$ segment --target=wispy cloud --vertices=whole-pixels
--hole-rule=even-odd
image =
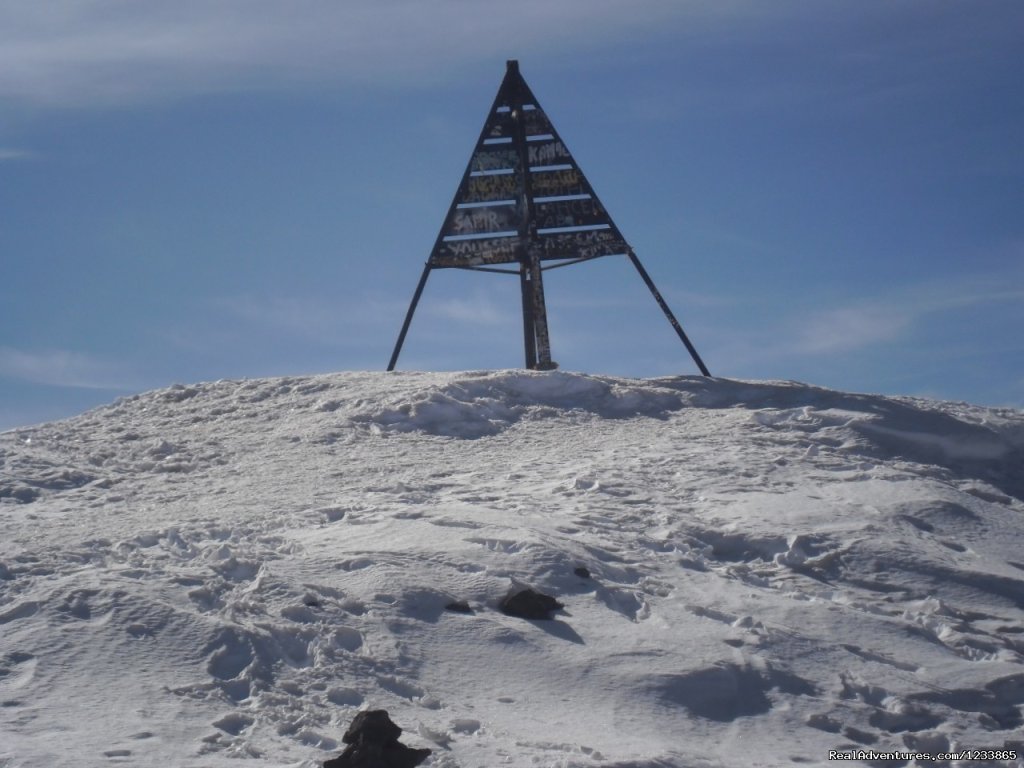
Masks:
[[[35,153],[27,150],[0,147],[0,162],[30,160],[36,157]]]
[[[370,297],[340,297],[333,301],[318,296],[283,295],[268,295],[248,293],[214,298],[211,303],[214,310],[227,319],[233,331],[220,324],[224,332],[218,343],[236,342],[239,335],[252,336],[261,333],[269,333],[292,338],[303,343],[316,342],[332,346],[340,343],[362,345],[369,331],[376,331],[382,324],[393,325],[399,312],[404,311],[397,302],[380,302]]]
[[[837,308],[817,312],[801,319],[799,328],[790,337],[791,350],[799,354],[808,355],[830,354],[848,351],[877,344],[895,341],[903,335],[914,319],[914,312],[903,308],[868,303],[862,305]]]
[[[981,306],[1012,302],[1024,302],[1024,288],[1006,287],[1020,283],[989,277],[981,277],[970,280],[959,279],[951,282],[932,282],[911,286],[884,296],[845,306],[827,309],[799,318],[800,330],[792,336],[791,351],[799,354],[814,355],[846,351],[898,341],[921,323],[936,315]]]
[[[75,388],[126,391],[137,388],[133,376],[123,364],[103,359],[86,353],[57,349],[27,351],[9,347],[0,347],[0,376],[37,384]]]
[[[970,278],[951,278],[892,288],[881,294],[834,306],[782,311],[758,324],[756,330],[747,329],[742,337],[731,337],[721,328],[712,328],[710,335],[718,341],[715,357],[726,369],[742,371],[757,370],[767,364],[786,367],[831,366],[839,355],[852,359],[880,348],[914,344],[915,338],[928,333],[926,324],[942,321],[949,313],[963,313],[962,323],[970,334],[971,310],[982,307],[1024,305],[1024,282],[1020,267],[1011,267],[1000,273]],[[979,313],[979,317],[987,317],[989,313]]]
[[[497,327],[506,326],[514,322],[516,316],[507,309],[496,306],[493,299],[481,294],[466,298],[448,298],[434,301],[424,307],[426,316],[465,324],[468,333],[473,326],[492,326]]]
[[[239,295],[217,299],[214,304],[230,316],[247,324],[266,329],[306,336],[321,336],[332,329],[336,329],[345,320],[336,306],[330,306],[318,301],[291,296],[269,296]]]
[[[448,75],[453,68],[505,55],[513,56],[557,43],[561,49],[596,44],[644,29],[655,29],[668,18],[705,13],[700,3],[651,0],[624,3],[613,0],[570,0],[553,4],[545,0],[522,0],[516,3],[441,0],[427,4],[414,0],[351,0],[341,3],[330,0],[223,0],[212,4],[203,0],[179,0],[173,3],[125,3],[120,0],[58,0],[46,3],[0,2],[0,95],[35,103],[62,105],[161,99],[168,95],[309,81],[372,82],[421,79],[426,71]]]

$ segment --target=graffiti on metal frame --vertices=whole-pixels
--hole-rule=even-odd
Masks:
[[[459,197],[459,203],[489,202],[497,200],[510,200],[518,198],[521,193],[521,175],[517,173],[509,174],[495,174],[475,176],[469,176],[465,181],[463,190]]]
[[[515,136],[515,128],[516,124],[510,112],[497,112],[490,119],[485,130],[485,136],[488,138],[509,138]]]
[[[538,108],[533,110],[524,110],[523,117],[526,136],[547,135],[552,135],[554,131],[553,127],[543,111]]]
[[[447,231],[447,235],[467,235],[516,230],[519,224],[518,206],[511,205],[501,206],[482,206],[470,208],[456,209],[453,213],[450,226]]]
[[[471,163],[471,172],[482,172],[498,170],[518,170],[519,162],[519,154],[515,149],[503,148],[494,148],[492,144],[483,148],[474,153]]]
[[[554,131],[553,127],[546,115],[540,108],[525,109],[520,113],[513,111],[496,111],[488,122],[485,132],[486,138],[503,138],[510,137],[515,138],[517,134],[517,125],[521,123],[524,135],[528,137],[535,136],[552,135]]]
[[[551,228],[584,226],[610,223],[607,213],[599,201],[590,198],[586,199],[569,200],[539,203],[535,205],[535,221],[538,228]]]
[[[435,267],[468,267],[493,264],[521,263],[526,267],[531,260],[571,260],[626,253],[629,249],[548,118],[526,89],[500,92],[496,107],[488,116],[429,264]]]
[[[572,160],[572,156],[561,141],[546,141],[528,144],[528,158],[531,166],[540,166],[565,163]]]
[[[519,238],[514,236],[499,238],[483,238],[442,242],[431,261],[432,265],[440,267],[461,267],[491,264],[511,263],[518,261],[518,250]]]
[[[576,168],[554,171],[539,171],[531,173],[531,188],[534,195],[539,197],[546,196],[566,196],[582,194],[590,194],[590,188],[583,176]]]
[[[611,229],[589,231],[549,233],[540,236],[541,258],[545,260],[570,259],[588,259],[603,256],[626,254],[630,248],[623,239]]]

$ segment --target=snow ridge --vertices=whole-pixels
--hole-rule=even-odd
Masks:
[[[689,377],[636,380],[559,372],[346,374],[180,385],[127,398],[66,421],[0,434],[0,763],[3,768],[149,762],[181,766],[316,766],[340,750],[340,736],[359,708],[386,708],[414,746],[434,749],[428,767],[556,766],[560,768],[828,764],[828,750],[942,751],[981,746],[1019,749],[1024,689],[1024,413],[962,404],[842,393],[792,382],[747,382]],[[523,621],[495,610],[509,590],[526,585],[556,596],[567,607],[552,621]],[[454,601],[468,603],[472,614],[445,610]]]

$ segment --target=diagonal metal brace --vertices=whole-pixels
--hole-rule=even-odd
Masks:
[[[628,256],[652,294],[673,328],[686,347],[703,376],[711,377],[711,375],[698,353],[658,290],[631,247],[628,252]]]

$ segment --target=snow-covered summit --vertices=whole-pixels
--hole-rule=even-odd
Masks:
[[[434,750],[427,767],[515,766],[610,767],[828,765],[830,751],[952,751],[970,747],[1021,748],[1024,655],[1024,413],[952,403],[850,394],[789,382],[745,382],[687,377],[635,380],[574,374],[509,372],[357,373],[177,386],[128,398],[68,420],[0,435],[0,767],[20,768],[118,763],[187,766],[314,766],[340,751],[340,735],[359,708],[385,708],[405,731],[404,742]],[[566,608],[552,623],[503,616],[495,606],[517,584],[556,595]],[[469,602],[471,615],[444,610],[452,601]]]

